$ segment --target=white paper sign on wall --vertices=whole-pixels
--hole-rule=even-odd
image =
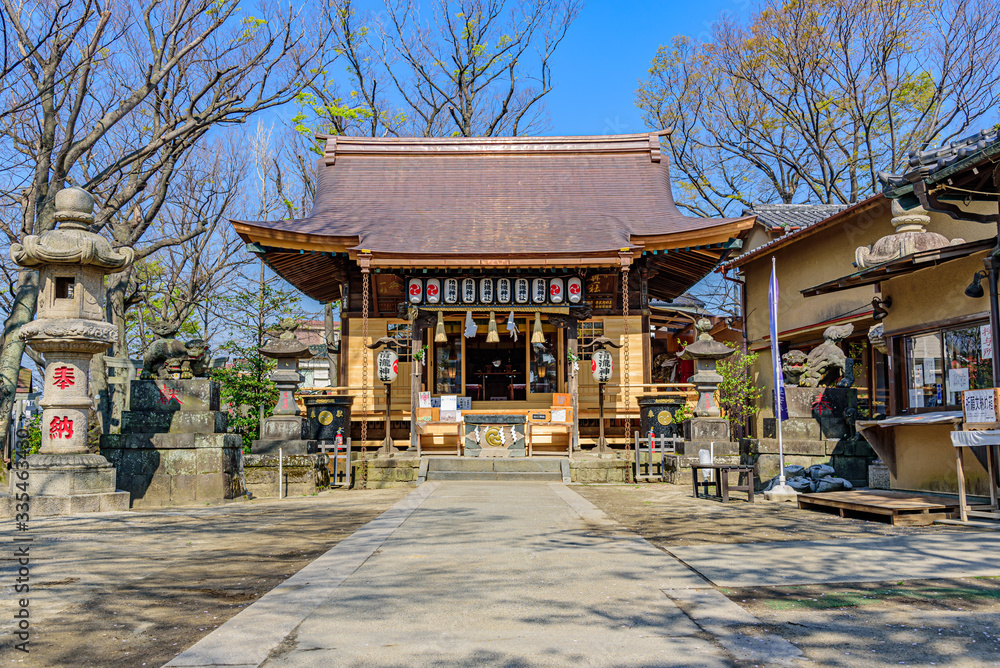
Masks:
[[[962,397],[964,423],[994,423],[998,422],[996,397],[997,393],[997,388],[970,390],[963,392]]]

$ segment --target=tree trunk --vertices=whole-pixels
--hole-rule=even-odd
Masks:
[[[107,276],[109,283],[106,295],[106,320],[117,327],[117,341],[110,352],[114,357],[128,360],[128,350],[126,338],[125,313],[125,294],[130,282],[132,267],[125,271]],[[104,433],[118,433],[126,401],[125,393],[129,390],[129,382],[119,383],[111,393],[105,391],[105,400],[99,404],[99,409],[104,417],[102,425]],[[103,373],[104,390],[108,389],[106,366],[101,359],[100,369]],[[128,367],[117,372],[128,376]],[[97,389],[97,381],[94,381],[95,393]],[[97,368],[96,363],[91,369]]]
[[[0,434],[0,438],[5,438],[9,431],[12,410],[22,358],[24,353],[25,345],[17,336],[21,327],[32,320],[36,311],[38,295],[38,271],[22,269],[19,273],[17,292],[12,303],[11,312],[4,324],[3,348],[0,352]],[[0,471],[5,479],[6,464],[0,461]]]

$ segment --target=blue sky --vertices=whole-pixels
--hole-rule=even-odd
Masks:
[[[648,130],[634,102],[638,82],[645,77],[650,63],[660,45],[668,42],[676,35],[683,34],[702,41],[708,39],[711,26],[724,11],[744,17],[752,5],[746,0],[702,0],[698,2],[657,1],[651,0],[616,2],[609,0],[586,0],[583,9],[554,56],[552,66],[554,89],[545,99],[550,124],[544,135],[583,135],[628,133]],[[320,310],[321,306],[308,298],[302,298],[306,310]]]
[[[559,135],[612,134],[647,130],[634,103],[634,95],[639,80],[645,77],[650,63],[659,45],[669,42],[675,35],[683,34],[701,41],[707,40],[711,25],[724,12],[744,16],[751,5],[745,0],[702,0],[698,2],[657,1],[653,0],[618,2],[607,0],[588,0],[556,54],[552,66],[555,88],[544,100],[552,121],[548,133]]]

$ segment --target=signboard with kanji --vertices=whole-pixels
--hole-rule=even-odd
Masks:
[[[999,422],[998,411],[1000,388],[990,388],[986,389],[970,390],[962,392],[963,420],[965,424],[991,424]]]

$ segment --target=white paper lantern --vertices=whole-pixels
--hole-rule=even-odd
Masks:
[[[514,291],[515,301],[520,304],[528,303],[530,299],[530,284],[527,278],[518,278],[515,282]]]
[[[492,303],[494,299],[494,282],[492,278],[482,278],[479,283],[480,293],[480,303]]]
[[[567,283],[567,299],[569,303],[576,304],[580,303],[583,298],[583,281],[578,277],[571,277]]]
[[[387,384],[395,381],[398,375],[398,355],[392,350],[387,348],[380,351],[376,357],[376,370],[379,380]]]
[[[471,278],[462,279],[462,303],[474,303],[476,300],[476,280]]]
[[[459,283],[458,279],[453,278],[449,278],[444,280],[444,301],[448,304],[456,304],[459,300]]]
[[[511,281],[509,278],[502,278],[497,280],[496,285],[496,297],[498,302],[503,303],[508,303],[512,300]]]
[[[611,378],[613,370],[613,356],[607,350],[601,349],[593,352],[591,358],[592,363],[591,368],[592,374],[596,382],[601,383],[607,383]]]
[[[537,278],[532,280],[532,298],[534,303],[545,303],[547,296],[547,290],[546,279],[542,278]]]
[[[557,304],[563,303],[565,298],[564,291],[564,282],[562,278],[552,278],[549,283],[549,297],[551,302]]]
[[[408,288],[408,298],[410,303],[417,304],[421,303],[423,296],[423,285],[421,279],[415,278],[409,279]]]
[[[436,278],[428,279],[425,287],[426,301],[430,304],[438,304],[441,300],[441,284],[440,280]]]

